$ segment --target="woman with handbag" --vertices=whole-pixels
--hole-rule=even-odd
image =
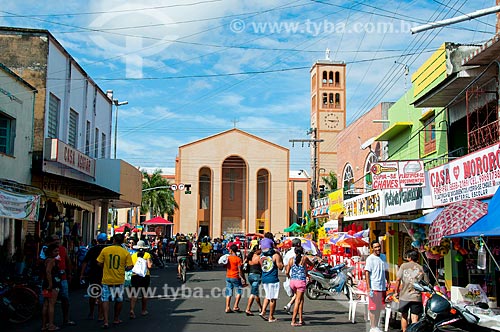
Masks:
[[[247,306],[245,311],[247,316],[253,316],[251,309],[254,300],[258,304],[259,308],[259,312],[261,312],[262,308],[259,295],[259,287],[261,283],[262,269],[261,265],[260,256],[262,252],[260,247],[258,244],[253,246],[245,261],[248,267],[248,282],[251,287],[251,294],[248,300]]]
[[[146,251],[148,248],[144,241],[140,240],[132,249],[139,250],[131,256],[134,267],[132,270],[131,287],[130,308],[129,319],[135,319],[135,314],[134,310],[138,295],[142,291],[142,308],[141,315],[145,317],[148,313],[147,308],[147,294],[146,289],[149,288],[150,282],[150,270],[153,264],[151,259],[151,255]]]

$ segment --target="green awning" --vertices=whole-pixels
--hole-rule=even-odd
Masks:
[[[374,139],[376,141],[388,141],[395,136],[405,130],[412,127],[414,123],[410,122],[396,122]]]

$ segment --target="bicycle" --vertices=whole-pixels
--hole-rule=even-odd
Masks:
[[[10,286],[6,284],[0,284],[0,315],[3,319],[7,319],[13,323],[22,323],[27,321],[32,318],[35,313],[38,303],[38,296],[33,290],[25,286],[19,285]]]
[[[186,257],[182,257],[179,263],[180,265],[180,270],[181,274],[180,275],[182,284],[183,283],[185,283],[187,279],[186,280],[187,264],[187,259]]]

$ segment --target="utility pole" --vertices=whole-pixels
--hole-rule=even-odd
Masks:
[[[311,186],[310,207],[312,207],[313,203],[318,197],[317,175],[318,171],[317,172],[318,166],[318,143],[325,141],[317,138],[317,128],[310,128],[306,134],[308,135],[312,135],[312,139],[292,139],[288,141],[292,143],[292,148],[295,143],[301,143],[303,147],[307,143],[310,147],[312,143],[313,151],[313,156],[311,162],[312,173]]]

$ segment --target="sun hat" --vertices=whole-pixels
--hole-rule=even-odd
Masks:
[[[143,240],[139,240],[136,245],[133,246],[133,249],[148,249],[148,247]]]

